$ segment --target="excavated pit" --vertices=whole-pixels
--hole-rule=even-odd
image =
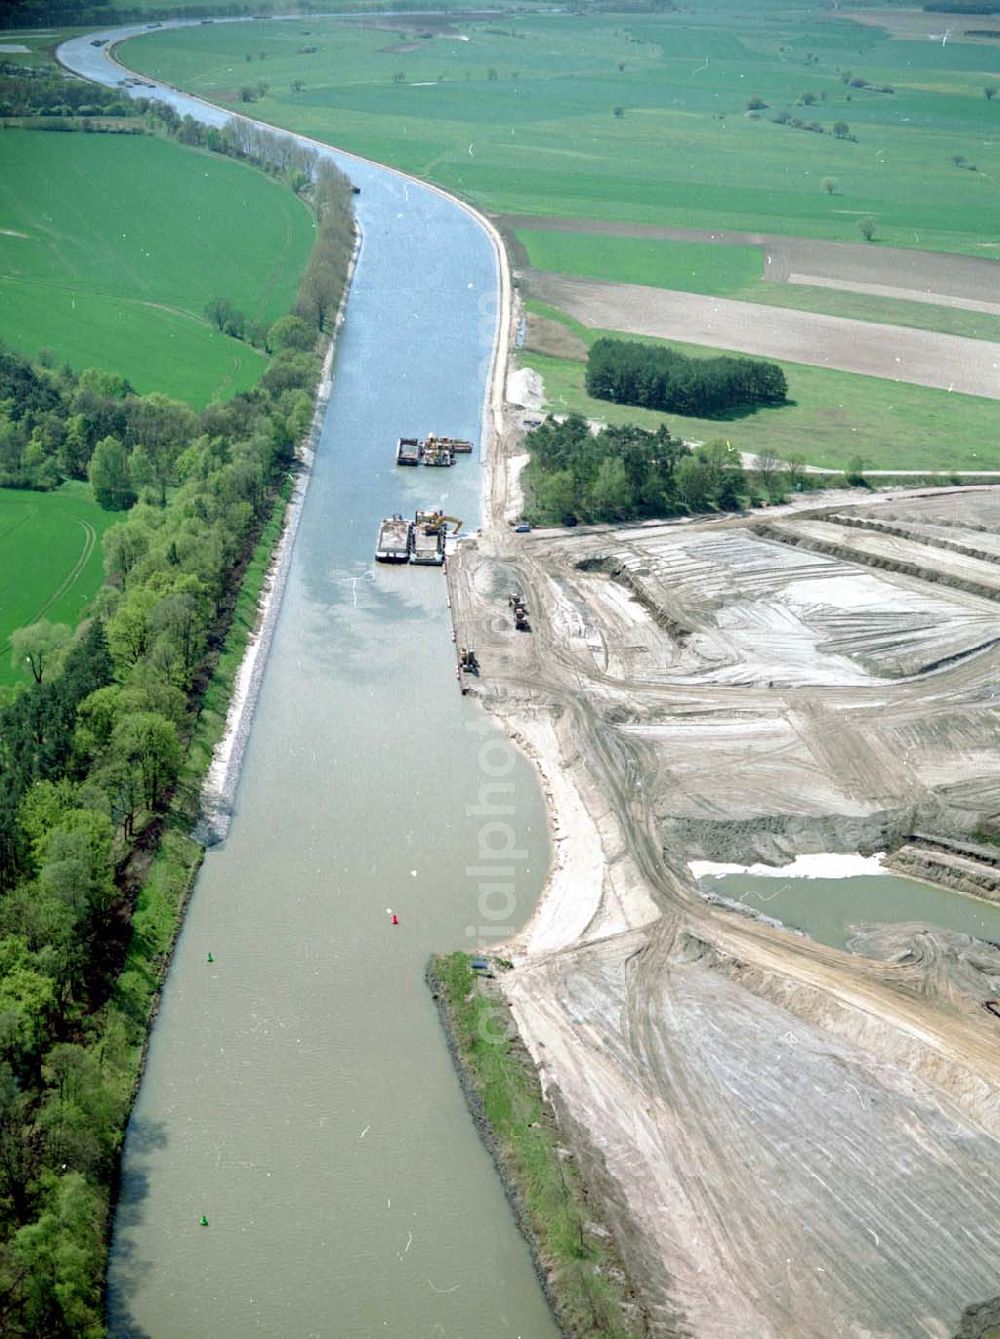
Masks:
[[[1000,1019],[986,1006],[1000,987],[1000,954],[985,942],[923,926],[880,926],[877,905],[846,953],[727,908],[696,889],[687,860],[785,863],[798,853],[891,851],[964,892],[997,870],[968,839],[1000,822],[1000,746],[995,697],[1000,629],[1000,489],[889,497],[839,496],[836,507],[772,509],[764,536],[752,518],[515,536],[497,524],[449,563],[449,587],[460,644],[475,646],[482,670],[474,690],[537,764],[552,816],[555,864],[537,914],[509,949],[516,965],[503,984],[522,1035],[561,1111],[567,1143],[592,1177],[656,1336],[951,1336],[973,1302],[991,1295],[1000,1248],[1000,1192],[992,1175],[1000,1126]],[[517,636],[485,593],[515,581],[531,608],[532,634]],[[501,563],[503,584],[484,575]]]

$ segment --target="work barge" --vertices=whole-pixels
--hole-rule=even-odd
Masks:
[[[398,513],[386,518],[379,525],[375,555],[377,561],[387,563],[412,563],[416,565],[443,566],[446,555],[446,540],[448,533],[457,534],[461,527],[461,521],[438,510],[418,510],[411,522]]]
[[[397,466],[451,467],[455,462],[456,456],[460,454],[472,454],[474,444],[469,440],[433,435],[423,439],[412,437],[399,437],[397,444],[395,458]]]

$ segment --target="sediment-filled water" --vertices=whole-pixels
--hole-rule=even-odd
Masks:
[[[838,878],[795,877],[733,873],[719,877],[705,876],[698,881],[703,889],[744,905],[802,931],[818,941],[837,948],[846,947],[854,928],[862,925],[920,923],[1000,943],[1000,905],[890,873]]]

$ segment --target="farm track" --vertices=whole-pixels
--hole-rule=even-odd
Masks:
[[[45,615],[75,584],[84,570],[92,554],[97,541],[96,531],[90,523],[77,517],[69,517],[72,521],[84,530],[84,539],[83,548],[73,566],[57,589],[40,605],[26,622],[25,626],[41,620]],[[10,649],[12,638],[8,637],[0,648],[0,653],[6,653]]]

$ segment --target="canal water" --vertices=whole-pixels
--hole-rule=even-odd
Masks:
[[[530,915],[549,861],[545,817],[535,775],[458,687],[441,569],[377,568],[372,560],[378,520],[391,512],[436,505],[476,527],[483,479],[479,456],[461,458],[451,470],[399,469],[392,464],[396,437],[432,432],[477,439],[496,314],[496,269],[489,242],[473,220],[450,201],[371,165],[351,165],[365,238],[335,363],[336,380],[299,529],[286,595],[264,677],[228,838],[207,853],[169,975],[126,1145],[109,1280],[111,1334],[164,1339],[331,1338],[516,1336],[549,1339],[557,1334],[496,1175],[468,1116],[423,975],[429,954],[511,932]],[[71,45],[88,72],[99,53],[84,40]]]
[[[854,931],[862,925],[919,923],[1000,943],[1000,906],[889,872],[861,873],[835,878],[796,875],[793,871],[776,870],[763,874],[745,872],[711,875],[695,869],[701,889],[741,904],[806,933],[815,940],[837,948],[845,948]]]

